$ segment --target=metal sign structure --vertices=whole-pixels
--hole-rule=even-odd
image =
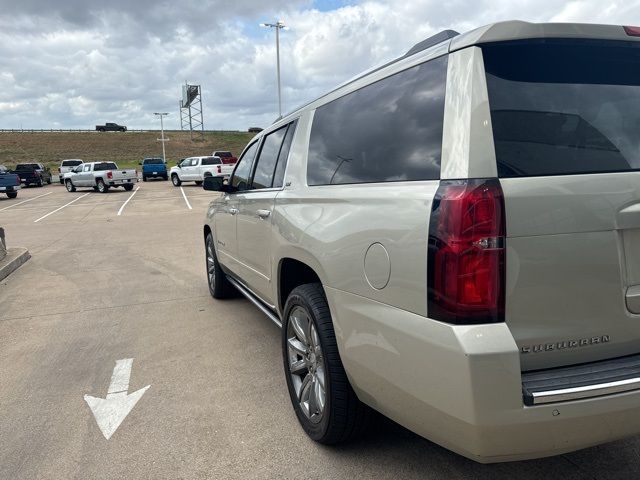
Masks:
[[[194,134],[204,141],[204,126],[201,87],[200,85],[193,85],[185,83],[182,87],[182,98],[179,102],[181,126],[181,130],[186,130],[190,131],[191,139],[194,140]]]

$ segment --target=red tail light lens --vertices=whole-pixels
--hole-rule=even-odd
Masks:
[[[107,174],[106,173],[108,179],[112,179],[113,177],[113,173],[110,171],[108,171]]]
[[[21,179],[18,175],[17,177],[16,181],[16,185],[21,185]]]
[[[217,171],[220,175],[221,171],[221,167],[219,164],[217,167]]]
[[[428,314],[430,318],[454,324],[472,324],[504,321],[505,259],[505,238],[504,197],[498,179],[471,179],[469,180],[442,181],[433,202],[429,233]]]
[[[627,35],[632,36],[639,36],[640,38],[640,27],[634,26],[625,26],[623,27]]]

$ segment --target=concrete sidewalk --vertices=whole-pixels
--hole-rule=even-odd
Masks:
[[[4,229],[0,227],[0,281],[5,278],[27,261],[30,257],[29,251],[24,248],[13,248],[7,249]]]

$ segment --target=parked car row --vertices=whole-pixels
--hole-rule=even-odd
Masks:
[[[170,176],[174,186],[178,187],[184,182],[194,182],[200,186],[207,177],[218,177],[228,180],[238,159],[229,151],[215,151],[209,156],[195,156],[182,159],[169,172],[163,157],[147,157],[140,161],[142,182],[146,182],[154,177],[167,181]],[[119,169],[116,163],[106,161],[85,163],[82,159],[63,159],[58,168],[60,184],[65,186],[69,192],[74,192],[78,188],[90,187],[104,194],[111,188],[122,187],[126,190],[131,190],[138,181],[138,171],[133,169]],[[19,163],[13,172],[0,165],[0,192],[4,192],[11,198],[15,198],[20,185],[32,185],[41,186],[52,183],[52,173],[46,165],[39,163]]]

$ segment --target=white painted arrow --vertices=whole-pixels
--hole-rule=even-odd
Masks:
[[[113,435],[123,421],[150,386],[149,385],[131,394],[128,394],[129,382],[133,359],[125,359],[117,360],[112,376],[106,399],[98,398],[87,395],[83,396],[91,410],[102,433],[107,440]]]

